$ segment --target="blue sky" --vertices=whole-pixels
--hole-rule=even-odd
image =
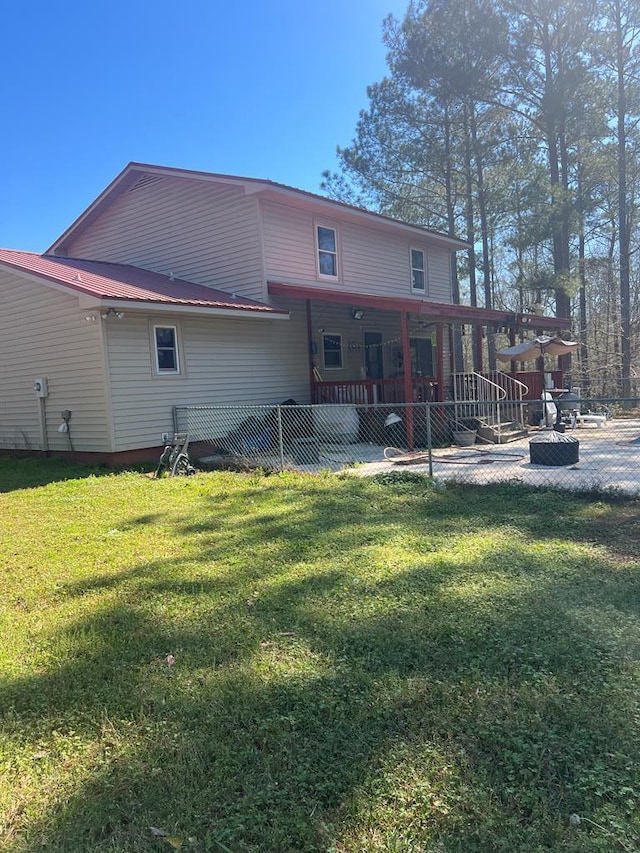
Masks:
[[[42,251],[76,218],[130,160],[270,179],[318,192],[323,168],[336,169],[335,148],[352,140],[359,111],[367,106],[366,85],[385,76],[385,50],[381,40],[382,22],[389,12],[401,18],[409,0],[275,0],[232,2],[191,0],[181,4],[116,0],[98,4],[70,0],[61,4],[30,0],[7,4],[3,12],[3,48],[0,54],[0,90],[5,118],[0,136],[0,247]]]

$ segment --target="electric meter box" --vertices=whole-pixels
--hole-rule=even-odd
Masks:
[[[35,393],[37,397],[43,398],[48,396],[48,382],[46,377],[41,377],[34,380],[33,384],[33,388]]]

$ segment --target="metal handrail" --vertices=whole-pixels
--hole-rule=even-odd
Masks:
[[[520,397],[524,397],[529,391],[529,387],[524,383],[509,374],[502,371],[494,371],[493,373],[496,375],[504,378],[508,384],[513,385],[515,390],[520,389]],[[510,399],[518,399],[515,394],[509,395]]]
[[[487,426],[497,429],[499,437],[504,413],[502,402],[509,420],[524,422],[524,411],[523,396],[529,391],[526,385],[508,374],[496,370],[492,375],[502,381],[496,381],[480,373],[474,372],[454,374],[454,399],[456,403],[456,419],[477,418]],[[462,398],[463,389],[469,392]]]

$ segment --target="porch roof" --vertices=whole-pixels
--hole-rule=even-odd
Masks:
[[[481,326],[490,323],[494,325],[532,329],[539,331],[569,330],[571,322],[569,318],[560,318],[482,308],[464,305],[436,302],[415,298],[406,298],[386,297],[347,291],[340,291],[312,286],[305,286],[269,281],[268,288],[269,295],[276,296],[348,304],[354,307],[406,312],[439,321]]]

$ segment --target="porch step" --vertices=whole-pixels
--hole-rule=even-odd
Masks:
[[[526,437],[529,431],[521,425],[509,422],[498,425],[492,426],[482,426],[478,431],[478,435],[479,439],[496,444],[504,444]]]

